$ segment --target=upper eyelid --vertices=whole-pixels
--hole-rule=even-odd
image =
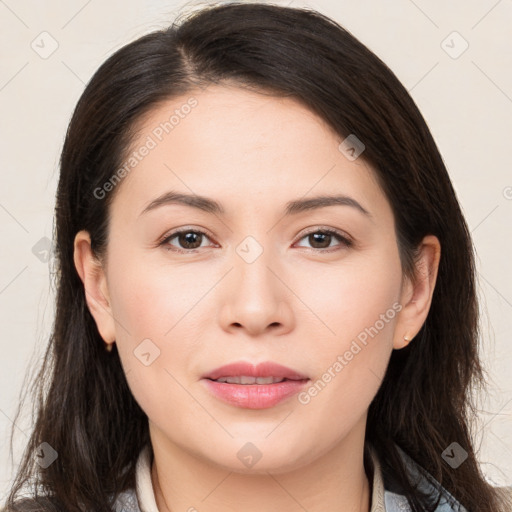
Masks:
[[[300,238],[304,238],[303,237],[316,232],[331,232],[345,238],[352,240],[352,237],[347,233],[343,230],[330,227],[326,226],[319,225],[317,226],[310,228],[312,229],[306,228],[307,230],[301,234],[300,233]]]
[[[182,233],[191,232],[199,233],[205,235],[210,239],[214,239],[213,235],[211,235],[208,231],[203,228],[188,227],[186,226],[182,228],[178,228],[174,231],[169,232],[169,233],[164,235],[160,240],[160,242],[164,242]]]

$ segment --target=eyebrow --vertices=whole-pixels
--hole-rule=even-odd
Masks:
[[[186,205],[209,213],[221,215],[226,213],[223,206],[218,202],[210,198],[193,194],[180,193],[174,191],[170,191],[163,194],[152,201],[144,208],[140,215],[142,215],[163,205],[178,204]],[[323,195],[306,199],[299,199],[286,203],[285,212],[285,216],[297,214],[302,212],[335,205],[349,206],[355,208],[367,217],[372,218],[371,213],[357,201],[349,196],[341,195]]]

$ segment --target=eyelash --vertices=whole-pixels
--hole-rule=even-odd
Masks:
[[[195,253],[200,249],[181,249],[170,245],[168,241],[183,233],[191,233],[205,235],[208,239],[213,238],[206,232],[200,230],[189,228],[182,228],[167,235],[157,244],[160,246],[168,245],[167,250],[173,251],[179,253]],[[299,241],[312,234],[321,233],[321,234],[335,236],[341,244],[347,248],[353,247],[354,243],[351,239],[344,235],[340,232],[331,228],[326,228],[318,227],[302,235]],[[336,252],[341,249],[338,247],[329,249],[305,248],[315,252],[328,253]]]

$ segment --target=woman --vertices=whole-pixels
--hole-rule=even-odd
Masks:
[[[470,434],[474,415],[470,391],[483,380],[477,347],[478,327],[473,250],[468,230],[441,156],[415,103],[387,66],[338,24],[314,11],[245,3],[208,7],[166,30],[147,35],[119,50],[102,65],[84,91],[70,123],[62,154],[56,209],[58,292],[54,331],[39,379],[50,384],[41,394],[35,428],[6,506],[10,510],[176,511],[191,510],[499,511],[512,510],[504,490],[491,488],[479,470]],[[22,487],[31,484],[32,499],[20,500]]]

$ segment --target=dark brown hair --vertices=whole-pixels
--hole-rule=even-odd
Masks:
[[[425,234],[437,235],[442,247],[437,283],[428,317],[413,343],[392,354],[384,380],[369,409],[366,436],[376,450],[384,467],[396,474],[414,511],[434,510],[435,506],[410,483],[398,452],[398,445],[470,511],[495,512],[501,510],[496,493],[480,472],[470,432],[477,413],[470,393],[485,383],[477,346],[479,330],[473,247],[467,227],[440,153],[417,106],[391,70],[374,54],[339,24],[315,11],[244,2],[206,7],[164,30],[147,34],[114,53],[93,75],[76,107],[64,141],[56,203],[56,318],[44,361],[35,381],[39,390],[35,404],[35,426],[6,505],[11,510],[111,511],[112,497],[134,485],[136,456],[149,439],[147,418],[130,393],[116,348],[108,354],[86,304],[84,289],[73,263],[73,244],[76,233],[84,228],[90,233],[95,254],[104,256],[108,240],[109,210],[113,192],[100,201],[93,192],[104,185],[121,165],[133,139],[138,120],[161,102],[213,84],[232,83],[262,93],[295,98],[321,117],[343,138],[353,133],[365,144],[364,159],[373,167],[394,212],[396,232],[404,274],[414,277],[415,250]],[[468,459],[455,470],[443,461],[441,453],[454,441],[467,451]],[[58,452],[58,459],[44,470],[34,462],[35,450],[45,441]],[[33,500],[17,500],[25,485],[31,490]]]

